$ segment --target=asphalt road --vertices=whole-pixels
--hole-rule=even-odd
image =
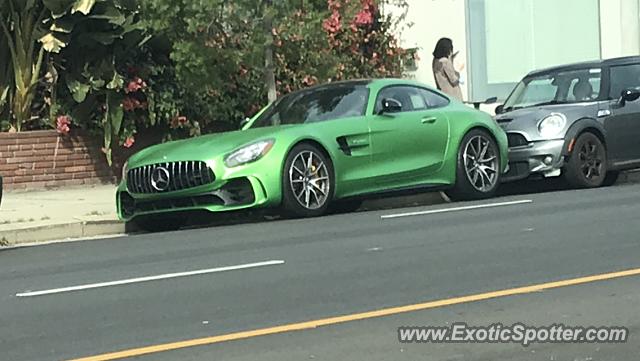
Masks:
[[[507,191],[507,196],[481,202],[447,204],[425,207],[364,212],[311,219],[255,223],[4,250],[0,250],[0,360],[64,360],[122,350],[352,314],[612,272],[640,268],[640,185],[624,185],[603,189],[582,191],[558,190],[528,194]],[[640,352],[640,275],[542,291],[337,324],[318,328],[149,354],[139,360],[490,360],[633,360]],[[513,344],[399,344],[396,328],[407,325],[447,325],[458,320],[474,325],[522,322],[538,326],[561,322],[573,326],[606,325],[628,326],[631,336],[626,345],[544,344],[525,347]],[[217,272],[220,267],[244,265],[267,261],[278,261],[261,266]],[[415,211],[431,212],[407,217],[381,218]],[[128,284],[103,285],[99,283],[125,280]],[[30,291],[58,292],[32,297]],[[164,279],[131,279],[171,274]],[[177,274],[201,269],[204,274]],[[438,210],[468,207],[447,213]],[[83,285],[78,291],[63,289]]]

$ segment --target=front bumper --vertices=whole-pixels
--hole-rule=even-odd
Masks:
[[[128,221],[138,216],[162,213],[203,210],[213,212],[230,211],[262,206],[268,203],[269,199],[261,182],[256,177],[242,177],[177,192],[149,194],[142,195],[130,193],[123,182],[119,187],[116,194],[117,213],[120,219]]]
[[[503,177],[504,182],[516,181],[528,178],[533,175],[540,175],[544,177],[555,177],[560,175],[564,162],[563,148],[565,143],[564,139],[549,140],[530,142],[527,144],[509,148],[509,170]]]

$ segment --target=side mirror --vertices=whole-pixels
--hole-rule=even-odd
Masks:
[[[382,100],[382,108],[380,112],[380,114],[389,113],[394,113],[401,112],[402,110],[402,104],[398,101],[394,99],[390,98],[386,98]]]
[[[501,114],[504,113],[504,104],[500,104],[502,105],[498,105],[495,109],[495,113],[497,114]]]
[[[251,120],[251,118],[247,118],[249,117],[246,118],[240,122],[240,126],[239,129],[243,129]]]
[[[496,97],[491,97],[487,99],[486,99],[484,103],[487,104],[493,104],[497,102],[498,100],[498,98]]]
[[[640,90],[631,88],[632,89],[627,89],[622,91],[621,96],[619,102],[621,106],[625,106],[627,102],[633,102],[639,99],[640,97]]]

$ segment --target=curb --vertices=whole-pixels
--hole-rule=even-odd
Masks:
[[[88,221],[40,226],[24,228],[4,231],[0,231],[0,245],[5,246],[16,246],[24,244],[42,242],[49,242],[53,240],[64,240],[78,238],[83,238],[106,235],[121,234],[125,234],[125,223],[117,220],[99,220],[97,221]]]

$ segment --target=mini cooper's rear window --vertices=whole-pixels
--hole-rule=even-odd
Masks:
[[[291,124],[300,124],[323,121],[346,118],[364,116],[368,102],[369,90],[365,85],[340,84],[304,90],[287,95],[277,101],[254,122],[253,128]]]

